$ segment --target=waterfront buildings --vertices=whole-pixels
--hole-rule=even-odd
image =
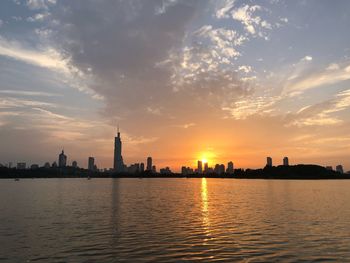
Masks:
[[[198,160],[197,165],[197,173],[202,174],[203,172],[203,170],[202,161]]]
[[[72,164],[73,169],[74,168],[78,168],[77,161],[73,161]]]
[[[343,168],[343,166],[341,165],[337,165],[336,168],[336,172],[338,172],[342,174],[344,173]]]
[[[288,157],[284,157],[283,160],[283,165],[285,166],[289,166],[289,161]]]
[[[272,167],[272,158],[271,157],[267,157],[266,162],[266,166],[271,167]]]
[[[168,175],[172,174],[172,173],[169,167],[164,167],[166,168],[161,168],[160,170],[160,174],[164,175]]]
[[[26,163],[24,162],[21,162],[17,163],[17,169],[26,169]]]
[[[233,174],[234,172],[234,165],[232,161],[231,161],[229,162],[228,163],[228,164],[226,172],[229,174]]]

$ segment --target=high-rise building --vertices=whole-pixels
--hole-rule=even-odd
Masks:
[[[343,168],[343,166],[341,165],[337,165],[336,168],[336,172],[338,172],[342,174],[344,173]]]
[[[266,166],[271,167],[272,167],[272,158],[271,157],[267,157],[267,161]]]
[[[231,161],[229,162],[228,163],[227,170],[226,170],[228,174],[233,174],[234,172],[234,165],[232,161]]]
[[[147,160],[147,165],[146,170],[148,171],[152,171],[152,157],[148,157]]]
[[[283,160],[283,165],[285,166],[289,166],[289,161],[288,157],[284,157]]]
[[[64,150],[62,150],[62,151],[59,155],[58,166],[61,167],[66,167],[67,160],[67,156],[64,154]]]
[[[119,130],[119,126],[118,128],[117,137],[115,137],[114,152],[114,171],[119,172],[123,172],[124,168],[124,165],[122,155],[122,144]]]
[[[50,169],[50,164],[51,163],[47,162],[44,164],[44,168],[48,169],[49,167]]]
[[[205,163],[204,164],[204,173],[208,173],[208,167],[209,169],[208,164],[207,162]]]
[[[93,171],[94,169],[95,164],[94,163],[95,160],[94,157],[89,157],[88,160],[88,170]]]
[[[157,171],[156,170],[156,166],[154,164],[152,167],[152,173],[156,173]]]
[[[197,171],[200,175],[201,173],[202,175],[203,171],[202,161],[198,160],[197,165]]]
[[[141,163],[140,166],[140,172],[144,172],[144,163]]]

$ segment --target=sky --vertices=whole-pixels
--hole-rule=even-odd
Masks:
[[[125,1],[91,0],[2,0],[0,4],[0,163],[16,162],[39,163],[56,161],[63,147],[70,163],[75,159],[80,167],[86,167],[88,156],[95,156],[97,167],[104,168],[112,167],[114,139],[119,123],[123,144],[123,156],[125,163],[145,162],[147,156],[152,156],[157,168],[168,166],[179,172],[181,165],[194,166],[197,159],[208,159],[209,166],[233,160],[235,167],[246,168],[264,167],[267,156],[271,156],[275,165],[281,164],[283,156],[288,156],[291,164],[308,163],[333,166],[340,164],[350,171],[350,1],[300,0],[291,1],[277,0],[254,1],[130,0]]]

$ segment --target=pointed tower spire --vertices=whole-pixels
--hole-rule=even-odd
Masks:
[[[119,138],[120,136],[119,124],[119,122],[117,125],[117,132]]]

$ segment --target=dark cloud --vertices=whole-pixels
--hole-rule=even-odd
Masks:
[[[178,67],[181,63],[182,51],[188,28],[193,20],[206,10],[207,1],[157,1],[60,1],[52,11],[52,21],[59,21],[53,28],[56,33],[54,44],[65,54],[71,58],[72,64],[86,74],[93,76],[93,83],[89,84],[98,93],[106,98],[106,113],[112,115],[120,117],[130,116],[132,112],[139,114],[151,105],[158,108],[162,108],[166,116],[176,115],[175,111],[179,110],[179,105],[194,104],[193,98],[202,98],[201,104],[206,101],[220,105],[223,99],[231,98],[233,93],[242,91],[233,75],[229,78],[222,73],[215,72],[214,76],[209,76],[210,72],[203,73],[192,83],[186,85],[175,94],[172,79],[174,75],[174,67]],[[173,63],[158,64],[167,60],[172,55]],[[170,105],[177,105],[171,109]],[[195,104],[192,110],[196,111]]]

